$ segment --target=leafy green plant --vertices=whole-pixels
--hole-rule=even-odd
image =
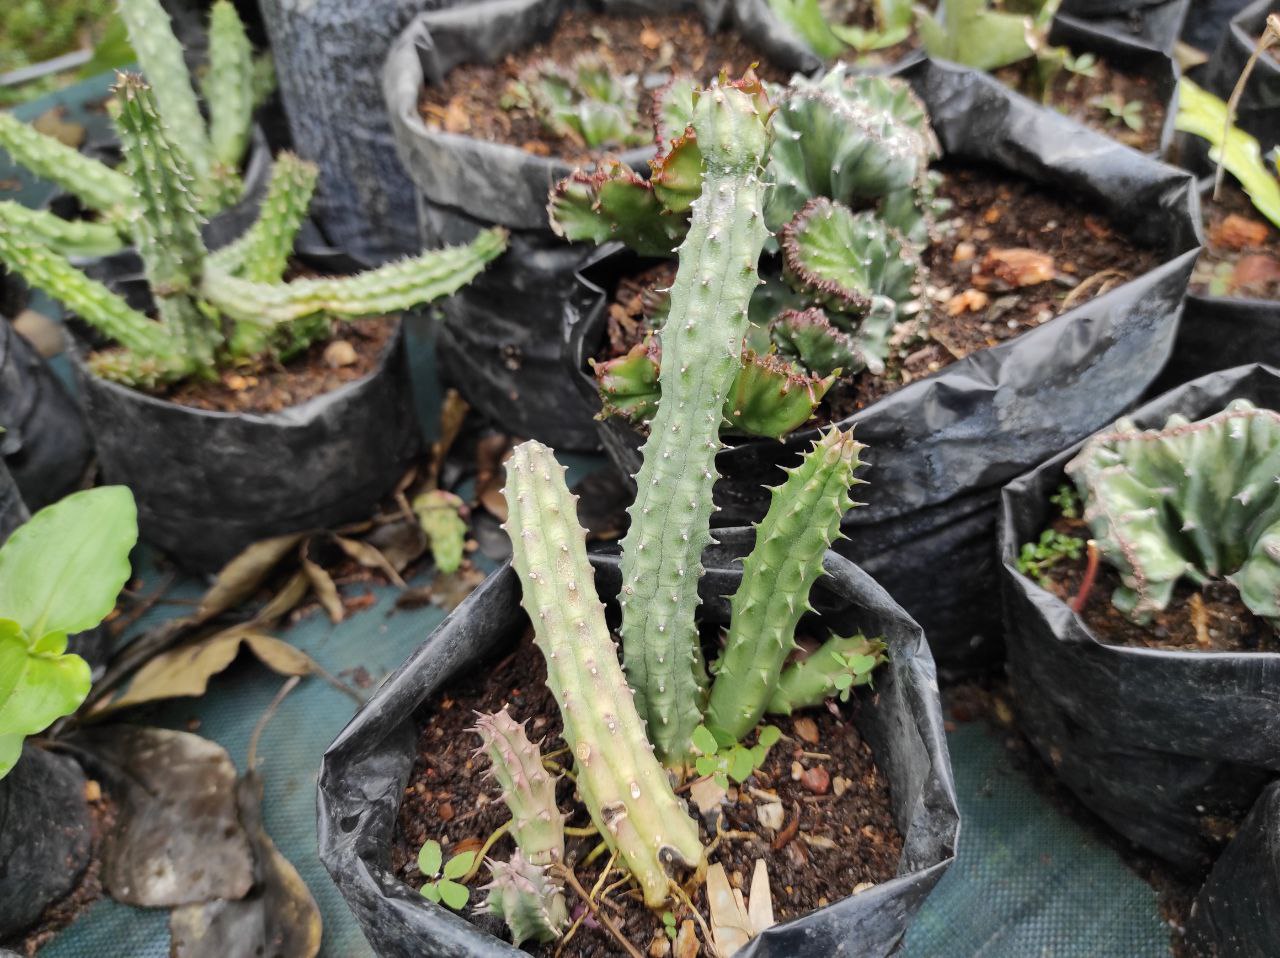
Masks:
[[[1076,77],[1096,78],[1100,76],[1101,70],[1101,65],[1096,55],[1088,52],[1076,56],[1067,51],[1062,58],[1062,67]]]
[[[443,860],[443,854],[440,844],[434,840],[427,840],[419,851],[418,866],[421,873],[428,879],[420,889],[422,896],[438,904],[442,903],[453,910],[461,910],[469,899],[471,890],[457,880],[466,875],[474,863],[476,853],[469,851],[451,857],[447,862]]]
[[[1280,487],[1274,479],[1280,472],[1280,414],[1238,398],[1223,411],[1193,423],[1179,415],[1171,416],[1163,429],[1139,430],[1131,420],[1121,418],[1112,429],[1093,437],[1066,467],[1084,503],[1084,513],[1102,558],[1118,572],[1122,585],[1113,592],[1113,605],[1140,623],[1167,606],[1177,583],[1184,579],[1200,585],[1221,578],[1235,585],[1243,602],[1253,613],[1274,623],[1280,622]]]
[[[924,109],[904,82],[881,77],[855,76],[839,65],[817,82],[800,77],[771,94],[752,77],[750,94],[763,110],[773,108],[776,135],[769,149],[765,178],[772,184],[762,212],[767,226],[779,231],[780,256],[764,263],[764,282],[752,297],[743,355],[725,410],[726,430],[779,438],[806,423],[838,375],[882,371],[890,350],[889,339],[901,322],[921,319],[923,268],[919,252],[944,206],[935,200],[936,179],[927,166],[939,151]],[[693,202],[702,187],[702,156],[697,135],[680,126],[693,95],[674,87],[659,100],[660,125],[682,130],[652,162],[647,181],[620,162],[573,175],[553,188],[549,206],[553,229],[569,240],[602,243],[616,238],[643,255],[665,256],[688,237]],[[647,424],[657,407],[664,326],[653,339],[622,356],[594,366],[605,413]]]
[[[549,131],[593,149],[608,147],[618,148],[641,145],[649,141],[650,136],[639,114],[638,76],[619,74],[613,64],[597,54],[582,54],[566,67],[547,59],[527,65],[509,88],[506,100],[511,106],[531,110]]]
[[[1041,587],[1047,587],[1049,581],[1047,572],[1061,561],[1078,559],[1083,553],[1085,543],[1082,539],[1062,533],[1052,529],[1045,529],[1037,542],[1023,544],[1016,563],[1018,571],[1022,574],[1035,579]]]
[[[1048,28],[1058,4],[1053,0],[1036,4],[1033,13],[1006,10],[991,0],[942,0],[934,13],[917,7],[915,24],[923,46],[930,56],[945,59],[981,70],[989,71],[1031,58],[1043,44]]]
[[[130,575],[128,556],[137,539],[137,515],[132,495],[126,487],[108,486],[73,494],[38,512],[0,547],[0,778],[7,774],[18,760],[25,737],[41,732],[59,718],[73,713],[89,694],[90,667],[81,657],[66,652],[68,636],[94,628],[113,610],[118,594]]]
[[[443,249],[348,277],[283,280],[283,273],[315,186],[316,168],[287,153],[278,158],[257,220],[241,238],[213,254],[205,248],[186,154],[171,143],[150,88],[138,77],[122,73],[113,93],[126,173],[112,171],[96,188],[133,197],[127,214],[155,304],[156,318],[149,318],[103,284],[86,276],[47,243],[47,236],[15,203],[0,203],[0,262],[67,306],[118,346],[92,354],[88,363],[97,375],[132,386],[154,388],[192,376],[214,378],[219,368],[258,361],[264,356],[282,360],[328,335],[333,320],[390,313],[446,296],[465,284],[506,248],[506,233],[499,229],[484,230],[468,245]]]
[[[435,489],[420,494],[413,499],[412,508],[425,535],[438,571],[446,574],[454,572],[460,567],[464,555],[467,527],[464,517],[466,505],[456,494],[443,490]]]
[[[1073,488],[1064,482],[1050,498],[1050,502],[1058,509],[1061,516],[1068,519],[1079,518],[1080,501]]]
[[[832,59],[850,49],[860,53],[866,53],[892,46],[907,39],[911,33],[912,7],[910,0],[874,0],[870,5],[870,23],[865,25],[839,22],[827,16],[819,0],[769,0],[770,8],[778,19],[793,29],[821,58]]]
[[[1115,120],[1122,123],[1135,132],[1142,132],[1145,128],[1145,120],[1142,101],[1136,100],[1126,102],[1119,94],[1114,93],[1090,98],[1089,105],[1108,114]]]
[[[730,782],[742,783],[765,762],[769,749],[781,738],[781,731],[773,724],[760,727],[756,744],[750,747],[741,744],[730,734],[720,729],[713,730],[704,725],[699,725],[694,730],[691,741],[695,756],[694,766],[698,775],[712,778],[721,788],[727,788]]]

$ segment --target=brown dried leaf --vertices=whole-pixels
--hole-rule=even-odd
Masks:
[[[251,633],[243,636],[243,642],[265,666],[278,674],[288,676],[304,676],[315,673],[318,669],[316,662],[305,652],[280,639],[261,633]]]
[[[979,290],[970,288],[956,294],[949,299],[945,305],[946,312],[950,316],[957,316],[966,312],[979,312],[989,306],[990,300],[987,294]]]
[[[195,616],[197,622],[207,621],[217,615],[237,606],[256,592],[281,560],[303,537],[304,533],[295,533],[260,541],[251,545],[225,565],[201,601]]]
[[[444,396],[440,416],[440,438],[432,445],[431,459],[426,478],[426,485],[430,490],[439,486],[439,475],[448,454],[461,430],[470,407],[457,390],[449,387]]]
[[[511,437],[504,434],[491,434],[481,438],[477,444],[477,452],[476,499],[488,512],[504,522],[508,517],[506,503],[501,491],[504,484],[504,476],[503,463],[510,454],[513,443]]]
[[[1270,231],[1265,223],[1232,213],[1212,226],[1209,231],[1209,239],[1211,243],[1233,250],[1240,250],[1250,247],[1259,247],[1265,245]]]
[[[334,539],[342,550],[350,557],[364,567],[381,571],[397,586],[404,588],[405,583],[394,566],[384,554],[374,546],[368,543],[335,535]]]
[[[988,251],[981,261],[979,272],[974,277],[974,284],[983,288],[1020,288],[1050,281],[1055,277],[1054,257],[1040,251],[1024,248],[997,248]]]
[[[328,614],[332,622],[336,624],[342,622],[345,617],[345,610],[337,589],[329,573],[304,555],[301,559],[303,569],[318,599]]]
[[[710,866],[707,873],[705,887],[714,946],[719,955],[731,956],[751,940],[751,920],[740,899],[728,881],[723,865],[716,863]]]
[[[453,573],[438,575],[430,587],[430,596],[432,604],[442,608],[447,612],[451,612],[474,591],[485,578],[484,574],[473,565],[468,563]]]
[[[748,908],[752,935],[758,935],[765,930],[775,924],[772,900],[767,867],[763,859],[756,859],[749,893]]]

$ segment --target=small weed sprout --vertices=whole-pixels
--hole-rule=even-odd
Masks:
[[[444,863],[441,845],[436,840],[426,840],[418,855],[418,866],[421,872],[429,880],[421,887],[421,895],[437,904],[441,903],[456,911],[462,909],[470,898],[470,889],[456,880],[467,874],[471,869],[476,853],[471,850],[454,856]]]

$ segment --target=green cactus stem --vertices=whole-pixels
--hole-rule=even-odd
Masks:
[[[254,223],[241,237],[210,255],[209,264],[215,269],[261,283],[277,283],[282,279],[290,258],[297,233],[306,216],[314,190],[318,173],[316,166],[300,159],[288,150],[276,156],[267,192]]]
[[[557,940],[568,925],[569,918],[563,890],[544,866],[532,864],[517,849],[509,862],[486,860],[491,873],[491,882],[483,888],[489,893],[485,901],[476,909],[478,913],[498,916],[504,920],[517,946],[530,939],[544,944]]]
[[[619,240],[641,255],[668,257],[685,234],[685,221],[680,217],[668,215],[650,183],[625,164],[615,161],[603,161],[593,173],[578,170],[552,188],[548,207],[549,221],[554,233],[571,242],[588,242],[598,245],[613,240]]]
[[[598,830],[640,884],[647,906],[659,908],[668,895],[668,866],[675,865],[704,869],[706,861],[696,826],[654,756],[610,638],[585,548],[585,533],[576,521],[575,498],[568,491],[561,468],[548,448],[532,441],[517,446],[508,462],[505,495],[510,517],[505,525],[513,546],[513,564],[522,582],[522,603],[534,627],[535,641],[547,661],[547,682],[561,710],[564,737],[574,756],[577,789]]]
[[[516,83],[517,99],[526,99],[539,119],[548,130],[592,149],[607,147],[619,148],[639,145],[649,141],[638,111],[638,77],[620,74],[614,65],[597,54],[582,54],[566,68],[548,59],[532,63],[522,70]]]
[[[1139,430],[1130,419],[1120,419],[1112,429],[1092,438],[1066,468],[1083,498],[1084,514],[1103,559],[1116,569],[1123,585],[1113,592],[1113,605],[1140,623],[1167,606],[1178,582],[1184,578],[1198,584],[1224,577],[1239,589],[1242,600],[1251,611],[1275,624],[1280,622],[1280,484],[1280,415],[1238,398],[1223,411],[1195,423],[1175,414],[1161,430]]]
[[[828,376],[841,372],[848,374],[859,372],[867,366],[866,358],[853,337],[832,325],[824,311],[817,306],[802,310],[789,309],[778,315],[770,325],[770,336],[782,355],[797,360],[807,369],[820,376]]]
[[[476,755],[484,755],[490,761],[490,773],[502,789],[502,796],[512,815],[510,831],[523,856],[532,864],[540,866],[564,862],[564,817],[557,808],[555,778],[544,769],[540,747],[528,739],[523,723],[517,723],[504,708],[498,712],[479,714],[472,731],[480,736],[482,743]]]
[[[834,381],[834,376],[816,377],[772,352],[760,354],[748,349],[744,353],[724,409],[725,427],[731,431],[751,435],[779,439],[808,422],[820,402]]]
[[[457,571],[462,562],[467,534],[467,526],[463,516],[467,507],[461,498],[448,491],[436,489],[420,494],[413,499],[412,507],[427,538],[433,559],[439,572],[449,574]]]
[[[29,209],[13,201],[0,201],[4,209],[3,219],[14,229],[37,240],[40,244],[63,256],[102,256],[118,251],[123,245],[118,231],[111,226],[87,220],[66,220],[46,211]]]
[[[707,724],[739,741],[759,723],[777,688],[783,663],[796,647],[795,629],[803,613],[812,610],[808,597],[813,584],[823,572],[823,557],[839,533],[841,517],[854,505],[848,491],[857,480],[854,474],[861,464],[858,453],[864,447],[853,439],[852,432],[833,428],[822,436],[781,484],[771,489],[771,505],[757,529],[755,546],[744,562],[741,584],[731,599],[731,625],[708,702]]]
[[[216,0],[210,11],[209,30],[209,64],[202,88],[209,112],[209,134],[215,179],[229,185],[238,185],[238,171],[249,143],[255,99],[253,85],[253,50],[244,26],[231,0]]]
[[[49,180],[74,195],[86,206],[101,213],[105,221],[114,226],[127,222],[128,214],[136,205],[135,188],[127,176],[38,131],[9,112],[0,110],[0,145],[16,163],[39,177]]]
[[[838,696],[845,699],[852,688],[870,683],[874,669],[887,660],[885,643],[879,639],[869,639],[860,634],[849,637],[833,635],[815,651],[784,668],[766,709],[767,714],[789,715],[800,709],[818,706],[828,699]]]
[[[656,412],[660,389],[658,381],[660,352],[654,339],[650,336],[646,341],[635,345],[625,355],[602,362],[591,362],[603,404],[600,417],[619,416],[635,423],[648,422]]]
[[[679,265],[662,334],[661,399],[642,452],[642,464],[636,478],[637,496],[629,511],[631,525],[623,544],[621,607],[625,667],[660,757],[669,764],[683,764],[689,756],[691,731],[700,723],[705,684],[695,620],[702,553],[710,540],[711,493],[723,411],[740,364],[749,301],[758,281],[757,265],[767,233],[763,218],[764,183],[759,174],[770,143],[770,129],[754,89],[717,85],[700,95],[692,121],[704,160],[703,193],[695,203],[688,233],[679,250]]]
[[[871,311],[877,298],[888,298],[905,313],[918,310],[920,260],[917,251],[869,211],[854,213],[847,207],[823,197],[812,199],[783,229],[780,243],[787,280],[798,290],[808,293],[823,305],[844,313],[861,315]]]

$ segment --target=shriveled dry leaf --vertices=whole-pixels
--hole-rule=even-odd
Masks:
[[[767,867],[763,859],[756,859],[749,893],[748,908],[752,936],[758,935],[766,929],[775,924],[772,900]]]
[[[342,622],[345,617],[345,610],[336,586],[328,572],[314,562],[304,554],[301,558],[302,567],[318,599],[334,624]]]
[[[428,545],[427,538],[415,517],[402,521],[380,525],[367,536],[365,541],[378,550],[390,563],[397,573],[401,573],[413,562],[423,555]]]
[[[512,448],[512,438],[504,434],[491,434],[481,438],[477,444],[476,458],[477,462],[477,473],[475,483],[477,501],[490,513],[505,523],[507,517],[507,506],[501,490],[505,482],[505,475],[503,465]]]
[[[979,271],[974,278],[975,285],[984,288],[995,288],[1012,289],[1035,285],[1053,280],[1055,276],[1054,257],[1040,251],[1024,248],[997,248],[989,251],[982,259]]]
[[[440,417],[440,438],[432,445],[431,458],[426,479],[428,488],[438,488],[440,472],[452,446],[460,432],[470,407],[457,390],[450,388],[445,392]]]
[[[740,893],[736,894],[729,882],[723,866],[716,862],[708,869],[705,888],[710,916],[710,925],[717,954],[724,956],[731,956],[748,943],[751,937],[751,921],[741,899]]]
[[[250,597],[259,589],[276,566],[303,538],[304,533],[295,533],[260,541],[251,545],[229,562],[218,574],[214,582],[199,604],[196,615],[197,621],[206,621],[237,606]]]
[[[405,584],[398,571],[385,555],[374,546],[366,542],[334,535],[334,540],[345,553],[364,567],[377,570],[383,572],[394,584],[403,588]]]

